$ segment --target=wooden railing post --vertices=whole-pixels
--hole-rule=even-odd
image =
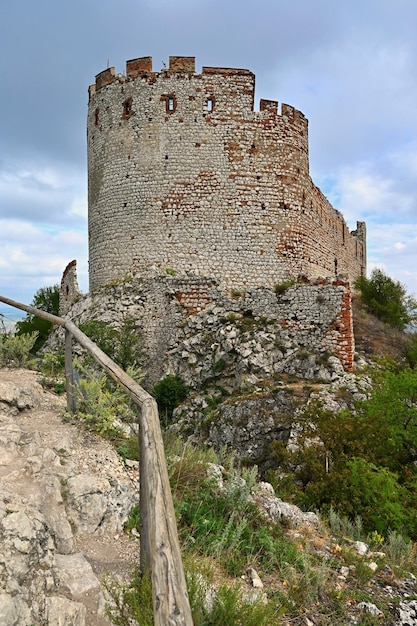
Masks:
[[[74,412],[76,408],[75,396],[74,381],[73,367],[72,352],[72,336],[69,330],[65,329],[65,372],[66,386],[67,408],[68,412]]]
[[[178,569],[178,565],[182,563],[176,525],[175,515],[165,458],[156,401],[150,396],[142,406],[142,419],[140,423],[140,496],[141,531],[140,535],[141,547],[141,563],[142,571],[151,571],[154,606],[154,614],[155,626],[192,626],[193,622],[189,605],[185,578],[182,568]]]
[[[167,469],[157,406],[155,399],[130,377],[71,322],[67,320],[66,327],[81,346],[85,348],[114,380],[122,387],[141,409],[139,416],[140,458],[140,472],[141,550],[141,565],[151,573],[155,626],[193,626],[180,549],[174,508]]]
[[[141,565],[144,570],[149,570],[151,574],[155,626],[193,626],[178,537],[175,513],[170,487],[156,400],[128,375],[72,322],[37,309],[0,296],[0,301],[64,327],[66,331],[65,346],[65,359],[66,379],[74,391],[73,378],[71,336],[89,353],[131,398],[141,409],[139,416],[140,450],[140,502],[142,530],[140,539],[141,551]],[[66,397],[68,406],[74,401],[73,393]]]

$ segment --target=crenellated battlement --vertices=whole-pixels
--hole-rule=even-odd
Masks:
[[[203,66],[201,73],[196,73],[195,57],[169,56],[169,66],[163,68],[157,72],[153,71],[153,62],[151,56],[127,60],[125,74],[116,74],[115,67],[110,67],[96,75],[95,83],[89,87],[89,101],[102,89],[110,85],[124,85],[128,82],[140,79],[150,84],[158,84],[174,77],[189,80],[191,76],[198,82],[202,82],[212,102],[220,102],[222,98],[216,98],[214,83],[219,79],[222,84],[220,92],[225,93],[224,85],[229,84],[229,95],[233,94],[232,98],[237,99],[241,94],[247,97],[248,111],[254,112],[255,80],[255,75],[248,69],[215,67],[209,67]],[[270,116],[274,114],[284,116],[291,120],[305,124],[307,131],[307,121],[303,113],[288,104],[281,104],[281,112],[277,101],[261,99],[259,111]]]

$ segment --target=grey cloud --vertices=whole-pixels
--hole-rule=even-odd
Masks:
[[[400,251],[394,247],[394,239],[384,250],[374,244],[374,230],[380,222],[398,224],[414,223],[417,212],[417,111],[415,104],[417,97],[417,6],[414,0],[352,0],[348,2],[297,0],[286,2],[279,0],[177,0],[118,0],[73,0],[68,3],[23,1],[3,3],[0,36],[2,97],[0,103],[0,218],[17,218],[24,224],[42,225],[51,232],[78,231],[84,237],[82,246],[68,237],[68,248],[60,241],[62,255],[55,255],[48,232],[37,248],[52,246],[42,264],[54,267],[77,256],[86,269],[86,223],[78,208],[86,192],[86,139],[87,90],[96,74],[110,65],[123,72],[127,59],[151,54],[157,71],[171,54],[195,55],[197,69],[204,65],[246,67],[257,75],[257,96],[287,102],[302,110],[310,122],[310,154],[313,179],[350,220],[368,218],[371,262],[384,262],[389,249],[399,263],[416,248],[408,240]],[[31,248],[32,262],[8,265],[6,274],[0,263],[0,292],[29,280],[25,267],[36,264],[36,245]],[[373,206],[369,205],[368,187],[353,192],[354,176],[365,169],[370,176],[369,185],[380,184],[387,190]],[[20,250],[18,231],[7,243],[10,254]],[[56,181],[33,174],[52,170]],[[410,289],[417,292],[417,276],[408,278]],[[350,187],[346,179],[347,171],[351,173]],[[55,275],[55,270],[38,278]]]

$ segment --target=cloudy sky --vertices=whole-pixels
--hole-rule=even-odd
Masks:
[[[170,55],[196,56],[197,71],[203,66],[245,67],[256,74],[256,107],[261,97],[291,104],[308,116],[310,127],[310,160],[312,177],[336,208],[341,210],[352,230],[359,219],[368,222],[368,269],[377,266],[405,284],[410,294],[417,292],[417,0],[235,0],[36,0],[2,1],[0,24],[1,86],[0,111],[0,294],[29,304],[38,288],[59,282],[67,262],[77,258],[80,287],[88,291],[87,261],[86,138],[87,88],[108,65],[124,73],[126,59],[152,55],[155,70],[160,70]]]

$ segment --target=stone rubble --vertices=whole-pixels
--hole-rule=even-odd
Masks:
[[[354,344],[351,325],[349,284],[342,277],[334,282],[322,279],[310,284],[298,283],[290,286],[281,294],[273,288],[262,288],[243,290],[238,297],[225,292],[211,280],[202,278],[186,279],[150,270],[140,279],[128,278],[96,290],[80,298],[67,313],[68,317],[78,325],[93,319],[111,324],[118,329],[126,318],[133,318],[143,343],[143,351],[147,356],[146,370],[148,381],[152,384],[168,373],[178,374],[193,389],[220,380],[227,379],[227,385],[234,389],[241,390],[254,385],[265,378],[282,374],[296,375],[306,380],[320,379],[327,383],[338,377],[344,369],[351,370]],[[63,341],[63,329],[55,331],[48,345],[53,346]],[[204,302],[188,301],[194,291],[205,293]]]

